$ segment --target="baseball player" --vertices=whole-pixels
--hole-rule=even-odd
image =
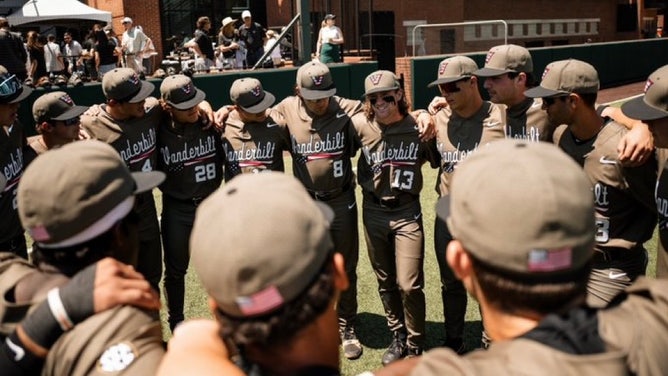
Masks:
[[[665,348],[668,343],[666,313],[668,306],[668,282],[641,278],[616,299],[615,304],[603,310],[592,309],[584,304],[596,233],[590,181],[579,165],[552,144],[502,139],[477,152],[460,165],[454,175],[449,197],[440,199],[436,213],[446,221],[456,240],[449,244],[447,252],[448,262],[469,291],[480,303],[485,326],[494,340],[489,350],[472,352],[462,357],[447,349],[435,349],[412,361],[414,368],[411,375],[501,375],[533,374],[548,375],[623,374],[646,375],[663,374],[668,367]],[[375,375],[398,374],[390,367],[378,371]],[[408,361],[396,365],[410,366]]]
[[[102,90],[107,100],[105,104],[93,107],[81,117],[81,125],[91,138],[103,141],[113,146],[118,152],[131,171],[141,171],[146,172],[155,170],[157,166],[157,125],[161,122],[162,112],[158,100],[150,96],[154,89],[154,84],[140,80],[139,75],[131,68],[117,68],[104,75],[102,83]],[[162,254],[159,225],[152,192],[146,192],[138,196],[138,205],[140,216],[140,238],[141,244],[137,270],[142,273],[158,292],[158,285],[162,275]]]
[[[275,101],[274,95],[264,90],[260,81],[254,78],[242,78],[234,81],[230,89],[230,97],[234,105],[234,109],[229,115],[226,121],[222,140],[225,157],[225,180],[228,181],[241,173],[255,173],[267,171],[284,171],[283,152],[290,150],[290,141],[287,127],[283,124],[279,124],[267,115],[267,110]]]
[[[158,310],[160,305],[158,296],[147,281],[131,267],[136,262],[138,250],[138,219],[134,207],[137,194],[150,190],[165,179],[161,172],[131,173],[113,148],[99,141],[87,140],[65,145],[48,153],[48,157],[39,157],[26,169],[18,189],[19,212],[22,224],[34,240],[32,256],[36,267],[6,253],[0,255],[0,289],[4,297],[0,309],[4,313],[1,320],[3,329],[14,328],[27,312],[32,312],[2,343],[6,345],[0,353],[3,374],[37,374],[43,362],[42,375],[137,374],[150,374],[156,367],[164,352]],[[124,305],[130,302],[147,310]],[[118,260],[107,259],[95,265],[100,260],[110,256]]]
[[[0,191],[0,217],[2,221],[0,228],[0,252],[11,252],[27,259],[27,250],[25,238],[18,216],[16,195],[18,183],[26,165],[23,150],[26,143],[23,127],[18,120],[18,110],[20,103],[32,93],[32,89],[24,85],[13,75],[8,72],[5,67],[0,66],[0,172],[7,182],[6,187]]]
[[[526,96],[543,98],[543,106],[552,122],[556,124],[567,124],[555,133],[555,143],[582,166],[591,183],[595,203],[597,232],[591,277],[588,286],[588,302],[591,306],[600,307],[605,305],[639,276],[644,275],[648,259],[643,243],[651,238],[656,222],[656,205],[653,198],[657,167],[654,157],[638,167],[623,167],[618,158],[617,146],[627,129],[615,121],[604,123],[594,108],[599,85],[598,74],[593,66],[582,61],[572,59],[553,62],[546,67],[540,86],[527,91]]]
[[[287,125],[290,135],[293,173],[302,183],[313,198],[329,206],[336,214],[330,228],[336,250],[343,254],[350,287],[341,293],[337,308],[343,353],[347,359],[356,359],[362,355],[363,350],[355,331],[357,312],[357,266],[359,254],[358,214],[354,190],[355,184],[351,158],[355,154],[354,133],[350,120],[352,115],[362,110],[361,102],[336,96],[336,87],[329,69],[326,65],[314,60],[301,66],[297,72],[296,87],[297,95],[286,98],[273,108],[272,117],[278,123]]]
[[[555,125],[550,124],[545,112],[541,108],[542,104],[540,99],[528,98],[523,93],[534,85],[532,57],[526,48],[512,44],[492,47],[487,53],[484,67],[474,72],[476,76],[484,78],[484,87],[487,91],[492,102],[506,105],[506,138],[523,139],[534,141],[551,141]]]
[[[89,108],[86,106],[77,106],[69,95],[61,90],[44,94],[33,103],[32,113],[36,124],[35,125],[38,135],[28,138],[28,144],[33,151],[35,155],[39,155],[51,149],[56,148],[79,139],[80,115]]]
[[[131,171],[153,171],[156,167],[158,155],[157,130],[162,121],[163,111],[158,100],[150,96],[155,86],[149,82],[140,80],[139,75],[129,68],[118,68],[106,73],[101,84],[106,100],[105,104],[93,106],[81,118],[82,129],[92,138],[103,141],[113,146],[119,153]],[[159,292],[158,285],[162,275],[162,254],[158,221],[152,192],[147,192],[139,196],[138,203],[141,219],[140,230],[141,250],[138,263],[138,269]],[[200,113],[206,113],[210,120],[212,116],[210,105],[203,100],[198,106]]]
[[[190,251],[188,244],[196,209],[200,202],[220,186],[222,179],[222,150],[216,129],[209,127],[208,119],[198,112],[198,106],[206,97],[204,92],[195,87],[191,79],[184,75],[173,75],[164,79],[160,87],[161,97],[160,103],[164,111],[163,119],[157,135],[160,152],[158,158],[158,169],[166,174],[166,180],[160,187],[162,194],[161,234],[164,253],[165,276],[164,283],[169,326],[173,330],[184,318],[185,275],[188,268]]]
[[[654,136],[654,143],[657,148],[657,156],[659,165],[657,181],[655,191],[655,198],[658,215],[658,229],[659,237],[656,266],[656,278],[668,278],[668,176],[666,172],[668,157],[668,109],[664,103],[668,103],[668,65],[655,70],[647,79],[643,96],[624,103],[621,109],[623,113],[632,118],[641,120],[648,124],[651,131]]]
[[[471,58],[464,56],[456,56],[442,60],[439,65],[437,79],[427,86],[432,87],[437,86],[441,95],[448,101],[448,107],[439,110],[434,116],[437,131],[436,142],[440,163],[437,191],[440,197],[447,195],[453,174],[459,163],[490,142],[504,138],[503,110],[495,104],[482,100],[478,87],[477,77],[472,74],[478,69],[477,65]],[[452,239],[443,220],[435,219],[434,242],[436,257],[439,265],[446,335],[445,345],[459,353],[465,352],[463,337],[467,300],[467,295],[463,285],[455,276],[446,261],[445,252],[447,245]]]
[[[203,337],[200,330],[187,322],[178,328],[169,345],[169,349],[158,375],[177,375],[189,372],[199,374],[237,374],[215,368],[227,360],[225,344],[244,361],[240,364],[248,374],[285,375],[339,375],[339,360],[336,305],[339,293],[347,287],[343,258],[336,250],[330,235],[329,226],[334,214],[326,204],[313,201],[301,183],[291,176],[271,171],[263,174],[245,174],[233,179],[204,202],[198,210],[191,241],[193,265],[210,298],[213,315],[220,325],[207,325],[212,330]]]
[[[424,256],[424,238],[419,195],[423,185],[421,167],[428,160],[436,167],[436,158],[429,152],[427,143],[420,141],[415,118],[408,113],[408,106],[397,77],[391,72],[380,69],[365,78],[365,112],[355,115],[352,120],[362,154],[358,161],[358,180],[363,192],[363,220],[369,257],[378,281],[380,297],[384,307],[389,327],[393,334],[392,342],[382,358],[382,364],[386,365],[408,355],[419,355],[424,347],[425,307],[423,264]]]

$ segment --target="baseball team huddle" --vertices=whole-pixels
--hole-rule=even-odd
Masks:
[[[597,104],[599,76],[593,65],[574,59],[551,62],[537,78],[529,50],[513,44],[492,47],[482,68],[467,56],[452,56],[439,63],[436,80],[428,85],[439,91],[427,110],[411,110],[400,80],[392,71],[380,70],[367,75],[361,101],[339,97],[328,66],[315,60],[298,68],[294,95],[279,101],[253,77],[236,79],[228,90],[232,105],[213,111],[203,92],[185,75],[167,76],[160,84],[160,98],[150,97],[155,87],[128,68],[116,68],[102,78],[103,105],[77,106],[65,91],[46,92],[31,104],[37,135],[26,139],[16,109],[33,91],[0,66],[0,301],[0,369],[6,375],[180,375],[184,374],[275,375],[341,375],[340,355],[355,360],[364,354],[357,332],[357,266],[359,258],[358,210],[355,191],[360,186],[363,235],[392,340],[373,375],[575,374],[656,375],[668,373],[668,225],[668,92],[668,64],[649,75],[644,94],[617,108]],[[439,266],[444,319],[443,346],[425,352],[424,229],[420,200],[425,162],[439,171],[433,248]],[[185,276],[191,262],[208,296],[214,320],[184,320]],[[478,301],[483,324],[480,349],[473,351],[464,344],[464,327],[468,293]],[[658,226],[656,279],[645,279],[649,255],[644,245]],[[171,340],[164,344],[160,319],[160,279],[163,283]],[[161,189],[162,213],[157,212],[152,189]],[[284,173],[284,152],[291,156],[293,176]],[[489,101],[482,98],[479,86],[488,91]],[[33,240],[29,256],[25,233]]]

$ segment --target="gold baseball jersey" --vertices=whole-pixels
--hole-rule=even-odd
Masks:
[[[553,134],[555,127],[549,121],[546,111],[542,110],[542,100],[539,98],[526,98],[524,101],[517,105],[507,108],[505,113],[506,123],[506,138],[519,139],[535,142],[542,141],[552,142],[553,138]]]
[[[434,117],[437,134],[435,143],[439,159],[439,178],[436,189],[440,196],[448,194],[452,175],[459,163],[485,145],[492,141],[504,138],[504,127],[502,110],[498,105],[485,101],[477,112],[470,117],[464,118],[446,109],[440,110]]]
[[[641,277],[632,286],[628,287],[616,305],[597,311],[598,333],[605,347],[603,352],[588,354],[568,353],[551,347],[535,340],[523,338],[493,343],[487,351],[475,351],[461,357],[449,349],[435,349],[424,354],[416,367],[412,370],[411,375],[536,375],[624,375],[631,374],[647,376],[664,374],[668,367],[668,359],[665,355],[665,350],[668,345],[668,338],[665,334],[668,329],[668,321],[665,314],[668,310],[668,280],[649,280]]]
[[[397,197],[400,193],[408,193],[417,197],[421,191],[423,183],[421,168],[426,161],[430,161],[434,168],[437,164],[437,159],[434,152],[427,143],[420,141],[416,120],[410,115],[395,123],[388,125],[381,125],[374,121],[369,121],[363,112],[354,116],[352,120],[359,139],[361,154],[358,160],[358,181],[363,190],[371,193],[379,199],[389,199]]]
[[[657,246],[657,255],[656,278],[668,278],[668,174],[667,170],[668,166],[668,149],[661,148],[656,150],[659,163],[658,178],[655,189],[655,197],[658,215],[658,228],[659,240]]]
[[[255,122],[245,123],[241,120],[237,111],[233,111],[229,116],[225,124],[225,129],[222,139],[222,143],[225,159],[225,182],[242,173],[255,173],[267,171],[277,171],[284,172],[283,151],[290,151],[290,143],[288,131],[286,125],[275,121],[272,117],[268,117],[264,122],[259,123]]]
[[[329,192],[352,186],[354,177],[350,158],[355,154],[354,131],[350,122],[350,117],[362,108],[360,102],[334,96],[330,98],[329,107],[325,115],[314,117],[310,115],[299,97],[293,96],[285,99],[273,108],[272,117],[279,123],[287,125],[290,135],[293,173],[305,186],[310,192]]]
[[[618,160],[617,145],[627,131],[625,127],[615,122],[607,122],[600,131],[597,136],[589,140],[577,140],[567,127],[562,126],[555,134],[555,143],[582,166],[592,185],[596,216],[597,231],[596,236],[596,250],[617,249],[631,249],[641,245],[651,237],[656,223],[656,205],[653,198],[654,187],[656,183],[657,166],[656,159],[652,158],[639,167],[625,167]]]
[[[42,376],[55,375],[151,375],[155,373],[164,354],[161,325],[157,311],[150,312],[129,306],[121,306],[99,313],[78,324],[71,330],[63,334],[50,350],[42,371]]]

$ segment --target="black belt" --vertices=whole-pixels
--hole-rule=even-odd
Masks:
[[[630,256],[636,251],[635,249],[615,248],[608,248],[604,250],[595,250],[592,259],[594,263],[603,263],[621,260],[626,258]]]
[[[195,197],[183,199],[182,198],[178,198],[168,195],[164,195],[170,200],[186,204],[189,204],[195,206],[199,206],[199,204],[207,197]]]
[[[365,197],[369,199],[373,202],[381,207],[385,208],[394,209],[414,201],[418,199],[419,196],[408,193],[401,193],[393,197],[379,198],[375,195],[371,193],[365,192]]]
[[[350,181],[340,188],[328,191],[313,191],[309,190],[308,192],[312,198],[318,201],[329,201],[341,196],[345,193],[351,190],[355,185]]]

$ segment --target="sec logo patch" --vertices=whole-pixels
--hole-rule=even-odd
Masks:
[[[98,369],[104,372],[117,372],[125,369],[137,358],[137,350],[129,343],[122,342],[111,346],[105,350],[98,360]]]

